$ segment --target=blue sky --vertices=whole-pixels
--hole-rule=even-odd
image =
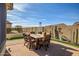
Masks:
[[[7,11],[7,19],[8,21],[9,19],[10,23],[11,21],[13,26],[20,25],[24,27],[35,26],[39,26],[39,22],[42,22],[42,25],[48,25],[53,24],[51,25],[62,23],[64,23],[68,25],[71,25],[76,22],[79,21],[79,4],[75,3],[77,4],[72,4],[71,3],[69,4],[64,3],[66,4],[62,3],[64,4],[49,3],[48,4],[44,3],[34,3],[36,4],[31,3],[27,4],[29,3],[24,4],[26,3],[17,3],[19,4],[14,4],[13,10],[9,11]]]

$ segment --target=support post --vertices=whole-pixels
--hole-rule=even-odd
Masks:
[[[4,3],[0,3],[0,55],[1,55],[5,54],[3,52],[6,41],[6,37],[5,39],[6,35],[5,27],[6,15],[6,7]]]

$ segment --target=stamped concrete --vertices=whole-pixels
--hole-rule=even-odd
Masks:
[[[51,41],[51,44],[49,48],[48,47],[48,51],[46,51],[43,49],[37,50],[33,49],[29,50],[26,46],[24,46],[23,42],[24,44],[24,40],[22,39],[20,39],[18,40],[7,41],[6,43],[6,47],[9,54],[9,55],[14,56],[79,56],[79,52],[78,48],[73,47],[71,46],[65,45],[59,42],[53,41]],[[10,51],[9,52],[9,50],[10,50]]]

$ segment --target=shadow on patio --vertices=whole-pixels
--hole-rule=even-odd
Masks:
[[[40,56],[46,56],[44,55],[51,56],[70,56],[74,53],[70,52],[70,50],[77,51],[77,50],[70,48],[62,45],[56,44],[52,44],[51,42],[50,48],[49,46],[48,51],[43,50],[45,49],[37,50],[32,50],[35,52]],[[68,50],[69,50],[69,51],[68,52]]]

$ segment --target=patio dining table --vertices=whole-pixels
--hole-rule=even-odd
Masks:
[[[30,34],[31,38],[33,38],[35,41],[36,45],[36,49],[40,48],[39,47],[39,45],[41,41],[39,40],[42,40],[44,37],[44,35],[40,34]]]
[[[31,37],[37,39],[43,38],[45,36],[41,34],[30,34]]]

